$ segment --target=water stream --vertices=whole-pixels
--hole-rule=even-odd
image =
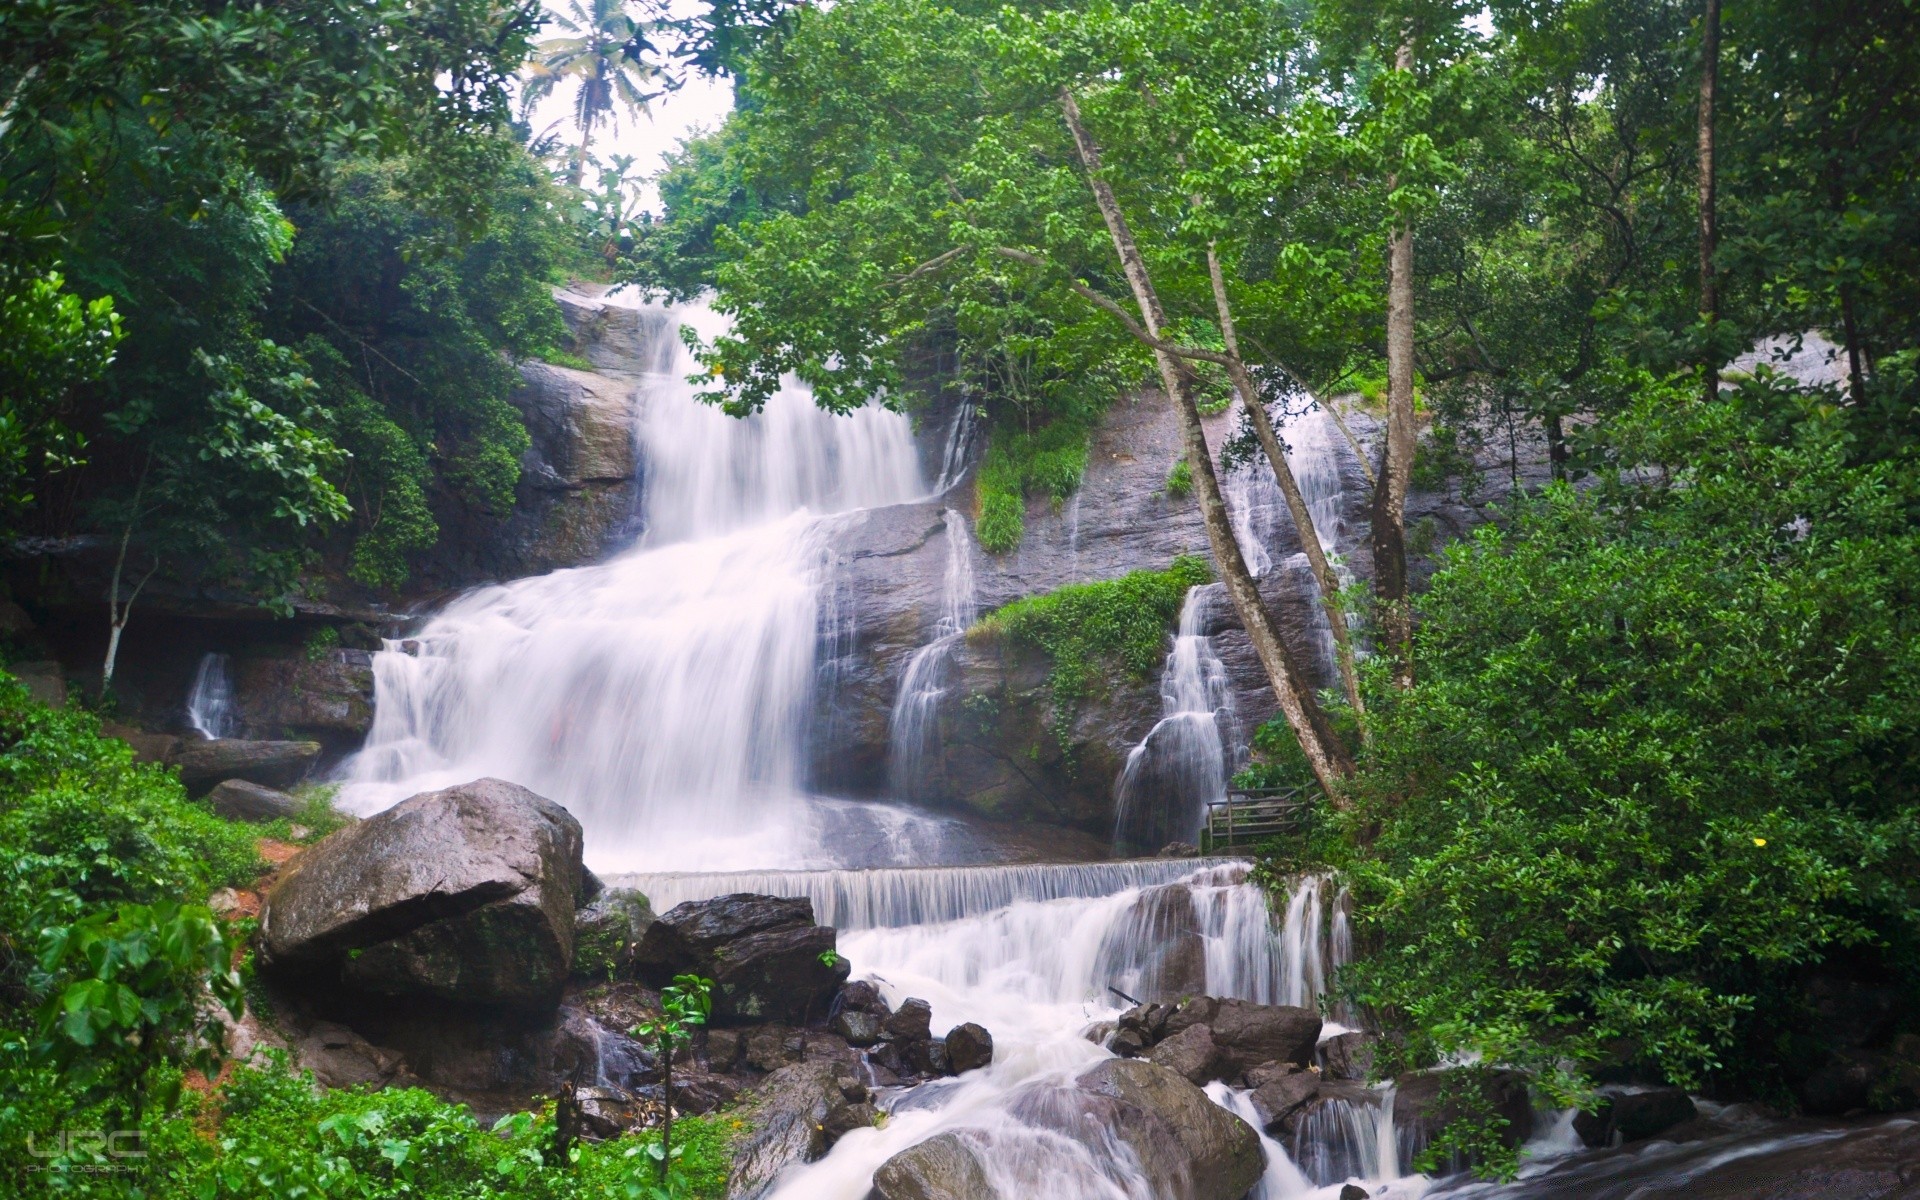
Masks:
[[[230,672],[230,657],[225,654],[209,652],[201,658],[188,698],[187,713],[190,726],[206,738],[215,739],[233,737],[238,723],[234,711],[234,692]]]
[[[675,333],[684,321],[711,335],[719,318],[699,308],[643,310],[634,432],[646,471],[635,544],[604,562],[472,591],[375,656],[376,718],[365,748],[346,765],[342,804],[369,813],[421,791],[491,775],[515,781],[566,804],[585,827],[588,863],[612,881],[641,888],[659,908],[736,891],[809,896],[858,976],[876,979],[889,1000],[928,999],[937,1033],[968,1020],[992,1030],[997,1053],[990,1067],[897,1094],[885,1126],[848,1133],[822,1161],[788,1170],[773,1193],[784,1200],[865,1200],[877,1166],[914,1142],[948,1129],[978,1144],[1007,1200],[1157,1200],[1127,1148],[1063,1135],[1071,1080],[1110,1054],[1085,1033],[1126,1006],[1119,993],[1158,999],[1201,992],[1268,1003],[1317,1005],[1350,944],[1343,899],[1305,878],[1278,916],[1240,863],[1184,859],[1022,866],[951,866],[964,839],[954,823],[903,807],[807,794],[804,767],[819,673],[830,669],[851,614],[839,610],[829,543],[837,514],[938,495],[964,474],[975,431],[970,408],[955,414],[937,481],[924,479],[906,418],[875,406],[829,417],[798,384],[782,389],[759,416],[739,422],[697,402],[684,378],[695,366]],[[1224,669],[1204,634],[1213,587],[1190,592],[1162,682],[1165,715],[1142,749],[1166,748],[1151,798],[1146,765],[1121,790],[1122,823],[1139,821],[1145,840],[1194,834],[1200,802],[1222,790],[1237,741]],[[891,720],[896,798],[911,796],[924,768],[957,642],[974,618],[973,547],[964,513],[948,507],[942,609],[925,645],[908,660]],[[1399,1182],[1389,1096],[1325,1115],[1330,1128],[1291,1148],[1267,1138],[1262,1200],[1334,1195],[1347,1174],[1369,1177],[1374,1196],[1416,1195],[1424,1180]],[[1247,479],[1236,509],[1248,536],[1263,543],[1266,502]],[[203,664],[206,698],[194,721],[214,721],[217,670]],[[1246,1096],[1217,1084],[1209,1094],[1230,1111],[1251,1115]],[[1164,793],[1168,772],[1188,781]],[[1302,485],[1320,477],[1302,460]]]

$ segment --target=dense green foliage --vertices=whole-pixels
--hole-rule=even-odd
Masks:
[[[1861,431],[1849,414],[1758,384],[1715,407],[1656,397],[1617,436],[1682,469],[1654,485],[1618,478],[1586,495],[1558,487],[1525,504],[1508,530],[1490,526],[1452,549],[1422,604],[1421,683],[1386,702],[1353,822],[1379,831],[1352,863],[1362,927],[1379,950],[1349,980],[1364,1000],[1400,1014],[1419,1035],[1416,1055],[1468,1050],[1549,1069],[1625,1061],[1680,1083],[1776,1087],[1816,1039],[1795,986],[1805,965],[1831,960],[1877,963],[1911,990],[1920,977],[1920,553],[1913,455],[1860,460]]]
[[[1167,630],[1177,618],[1187,591],[1212,579],[1203,559],[1182,555],[1163,571],[1137,570],[1113,580],[1073,585],[1011,603],[984,617],[968,634],[977,638],[1000,638],[1044,652],[1053,665],[1048,684],[1057,707],[1067,708],[1096,693],[1104,673],[1117,673],[1139,680],[1151,678],[1165,659]]]

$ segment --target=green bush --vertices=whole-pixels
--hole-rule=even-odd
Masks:
[[[975,533],[982,547],[992,553],[1007,553],[1018,546],[1024,535],[1024,507],[1028,495],[1045,495],[1058,506],[1079,486],[1087,462],[1087,432],[1083,426],[1072,420],[1059,420],[1033,433],[997,429],[976,477],[980,503]]]
[[[1421,605],[1417,687],[1396,695],[1383,688],[1351,818],[1357,929],[1372,951],[1346,973],[1346,987],[1408,1032],[1413,1060],[1465,1051],[1537,1068],[1572,1094],[1589,1067],[1621,1062],[1692,1088],[1711,1083],[1780,1097],[1820,1025],[1801,1007],[1802,972],[1835,958],[1915,988],[1920,978],[1920,533],[1920,460],[1856,461],[1851,429],[1832,408],[1757,387],[1714,407],[1683,403],[1610,432],[1628,461],[1672,463],[1670,477],[1648,485],[1624,476],[1586,494],[1556,486],[1521,509],[1510,529],[1488,526],[1451,548]]]
[[[1165,483],[1165,490],[1168,495],[1175,498],[1184,498],[1191,494],[1193,484],[1191,468],[1188,462],[1183,458],[1176,462],[1170,470]]]

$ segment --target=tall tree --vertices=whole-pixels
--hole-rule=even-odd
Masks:
[[[577,81],[572,116],[581,136],[568,168],[568,185],[579,187],[596,127],[602,119],[615,119],[620,108],[637,115],[645,113],[657,93],[644,90],[661,72],[643,56],[651,47],[648,36],[651,26],[630,15],[627,0],[568,0],[567,11],[551,15],[554,23],[575,35],[538,42],[526,70],[522,96],[523,111],[528,111],[564,81]]]
[[[1394,660],[1394,682],[1401,688],[1412,685],[1412,616],[1406,565],[1405,504],[1410,487],[1417,432],[1414,409],[1414,267],[1413,231],[1409,217],[1397,213],[1389,236],[1386,345],[1388,417],[1385,451],[1375,491],[1371,525],[1374,560],[1373,587],[1379,604],[1381,633]],[[1395,51],[1394,72],[1410,82],[1413,72],[1413,38],[1410,30],[1403,35]],[[1387,177],[1388,193],[1396,192],[1400,180],[1396,172]]]
[[[1717,223],[1715,135],[1721,32],[1720,0],[1704,0],[1701,28],[1701,57],[1698,110],[1699,304],[1701,319],[1710,332],[1719,319],[1719,309],[1714,259],[1717,245]],[[1719,384],[1718,366],[1710,337],[1702,372],[1704,393],[1709,402],[1717,396]]]

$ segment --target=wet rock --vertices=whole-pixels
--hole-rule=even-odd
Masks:
[[[708,1075],[681,1075],[677,1069],[672,1082],[673,1105],[680,1112],[697,1115],[710,1113],[731,1103],[739,1095],[740,1087],[726,1080]]]
[[[1302,1069],[1291,1063],[1274,1061],[1262,1064],[1247,1071],[1244,1076],[1244,1086],[1256,1089],[1270,1083],[1301,1074]]]
[[[929,1076],[941,1076],[951,1073],[945,1045],[942,1040],[929,1038],[907,1044],[906,1060],[911,1069],[917,1074]]]
[[[1320,1042],[1318,1046],[1318,1056],[1322,1076],[1329,1079],[1363,1081],[1368,1078],[1373,1058],[1374,1036],[1363,1032],[1355,1031],[1335,1035]]]
[[[968,1131],[949,1131],[927,1139],[888,1159],[874,1175],[873,1187],[876,1200],[1005,1200],[989,1181],[978,1149]]]
[[[165,763],[172,760],[182,740],[174,735],[147,731],[135,727],[108,722],[102,722],[101,734],[127,742],[134,752],[134,761],[142,763]]]
[[[174,754],[173,763],[179,767],[182,781],[193,795],[203,793],[222,780],[237,779],[274,787],[286,787],[301,780],[322,752],[322,744],[312,741],[270,741],[231,739],[184,740]]]
[[[1169,1004],[1206,991],[1206,947],[1191,890],[1182,883],[1146,888],[1124,917],[1121,935],[1130,944],[1151,947],[1142,962],[1140,978],[1133,986],[1149,1002],[1159,1001]]]
[[[1291,1073],[1277,1076],[1262,1073],[1262,1081],[1255,1086],[1249,1097],[1266,1131],[1272,1134],[1279,1134],[1290,1129],[1292,1119],[1299,1110],[1319,1095],[1323,1083],[1312,1072],[1295,1070]]]
[[[1162,847],[1157,853],[1156,857],[1165,858],[1192,858],[1199,857],[1200,853],[1199,847],[1192,843],[1181,841],[1173,841]]]
[[[665,986],[676,975],[692,971],[714,980],[712,1022],[722,1025],[774,1020],[800,1024],[823,1018],[851,968],[835,951],[835,930],[814,924],[811,900],[738,894],[677,905],[647,929],[634,954],[637,976],[654,986]]]
[[[945,1041],[946,1055],[950,1069],[956,1075],[990,1065],[994,1056],[994,1044],[990,1032],[980,1025],[969,1022],[954,1027],[947,1035]]]
[[[870,980],[853,980],[843,985],[836,999],[836,1010],[868,1013],[884,1018],[891,1015],[892,1010],[881,994],[877,985]]]
[[[1291,1062],[1303,1067],[1314,1063],[1314,1052],[1322,1022],[1317,1014],[1300,1007],[1256,1004],[1250,1001],[1199,996],[1183,1002],[1166,1018],[1165,1037],[1171,1037],[1194,1025],[1207,1025],[1223,1059],[1221,1067],[1227,1078],[1237,1077],[1254,1067],[1270,1061]]]
[[[1339,1194],[1338,1200],[1370,1200],[1370,1193],[1356,1184],[1344,1184]]]
[[[1132,1028],[1122,1028],[1113,1032],[1111,1036],[1106,1042],[1107,1047],[1120,1057],[1127,1058],[1137,1057],[1146,1052],[1152,1045],[1152,1041],[1143,1031]]]
[[[742,1039],[742,1061],[751,1069],[763,1072],[774,1072],[791,1063],[799,1061],[803,1055],[803,1049],[798,1038],[786,1027],[776,1024],[749,1029]]]
[[[846,1134],[858,1129],[875,1127],[880,1121],[880,1111],[873,1103],[863,1102],[850,1103],[831,1112],[823,1127],[823,1131],[829,1148]]]
[[[273,738],[360,739],[372,727],[374,684],[370,653],[357,650],[332,650],[316,658],[241,658],[235,662],[233,680],[236,715],[243,731],[256,736]]]
[[[575,978],[601,981],[633,976],[638,947],[646,932],[657,919],[647,898],[639,892],[627,889],[606,890],[576,913],[574,924],[574,956],[571,971]]]
[[[594,1086],[577,1088],[575,1097],[583,1134],[596,1141],[615,1138],[628,1131],[649,1124],[655,1115],[640,1097],[622,1088]]]
[[[931,1005],[926,1001],[916,998],[909,998],[902,1003],[901,1007],[883,1023],[884,1035],[888,1040],[903,1042],[914,1042],[930,1038]]]
[[[850,1045],[863,1048],[873,1045],[881,1039],[883,1032],[883,1018],[875,1014],[856,1010],[846,1010],[837,1014],[829,1024],[830,1030],[846,1039]]]
[[[1607,1092],[1594,1112],[1576,1114],[1573,1128],[1586,1146],[1601,1147],[1619,1142],[1632,1142],[1650,1138],[1693,1119],[1699,1114],[1694,1103],[1683,1089],[1667,1087],[1628,1092]]]
[[[1170,1070],[1196,1085],[1201,1085],[1221,1077],[1223,1057],[1206,1025],[1192,1025],[1158,1043],[1145,1057],[1147,1061]]]
[[[852,1067],[842,1063],[802,1062],[781,1068],[756,1087],[748,1104],[741,1110],[751,1132],[736,1146],[729,1175],[728,1195],[736,1200],[753,1200],[767,1191],[781,1171],[794,1164],[815,1161],[828,1149],[827,1126],[846,1122],[844,1111],[849,1106],[842,1083],[854,1077]]]
[[[298,1066],[313,1072],[315,1079],[327,1087],[344,1088],[359,1085],[382,1086],[393,1079],[402,1066],[402,1058],[398,1053],[375,1045],[348,1026],[332,1022],[317,1022],[292,1041],[291,1050]]]
[[[260,930],[263,967],[276,974],[344,984],[352,990],[383,995],[428,995],[463,1004],[551,1009],[558,1001],[572,955],[573,917],[582,874],[580,825],[564,808],[512,783],[487,779],[414,797],[330,836],[295,859],[267,894]]]
[[[1449,1124],[1467,1114],[1464,1106],[1448,1093],[1450,1085],[1480,1088],[1483,1105],[1507,1123],[1497,1131],[1500,1142],[1510,1148],[1519,1146],[1531,1134],[1532,1104],[1526,1077],[1512,1070],[1464,1068],[1461,1074],[1444,1069],[1403,1074],[1395,1080],[1394,1119],[1397,1128],[1404,1131],[1405,1145],[1417,1153]]]
[[[1115,1101],[1105,1129],[1125,1143],[1134,1153],[1151,1183],[1153,1195],[1190,1197],[1194,1200],[1239,1200],[1261,1179],[1265,1159],[1256,1133],[1246,1123],[1212,1102],[1204,1092],[1168,1069],[1141,1060],[1107,1060],[1078,1078],[1078,1090]]]
[[[287,793],[238,778],[217,784],[208,795],[207,799],[214,812],[228,820],[262,822],[297,816],[302,808],[301,802]]]

